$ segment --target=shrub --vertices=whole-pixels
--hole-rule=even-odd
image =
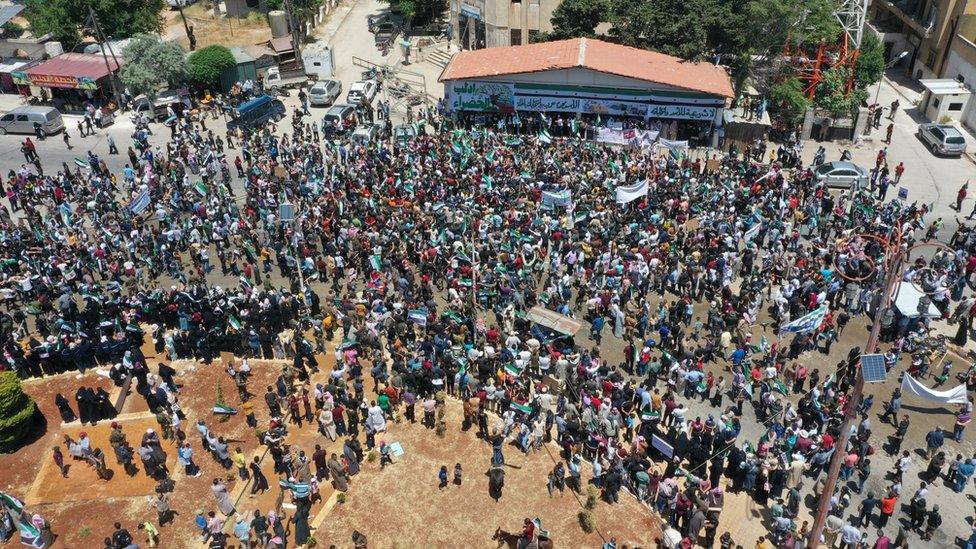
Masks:
[[[235,60],[229,49],[220,45],[211,45],[198,50],[191,54],[188,60],[190,77],[196,82],[205,85],[215,85],[219,83],[220,75],[228,68],[235,65]]]
[[[17,448],[18,444],[28,433],[32,425],[34,416],[37,411],[37,405],[28,395],[23,392],[20,380],[13,371],[0,372],[0,452],[11,452]]]
[[[337,494],[337,496],[336,500],[338,504],[343,504],[347,501],[347,497],[345,493],[341,492]]]
[[[586,533],[591,533],[595,530],[595,526],[591,511],[582,510],[577,515],[580,526],[582,530]]]
[[[598,501],[600,493],[599,489],[592,485],[588,485],[586,489],[586,496],[585,507],[587,510],[591,510],[595,508]]]
[[[370,451],[367,455],[366,457],[368,462],[372,462],[376,461],[377,457],[377,452],[375,451]]]

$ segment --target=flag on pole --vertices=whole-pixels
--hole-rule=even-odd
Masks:
[[[575,118],[573,118],[570,123],[571,125],[571,130],[574,134],[578,134],[579,128],[578,120]]]
[[[520,369],[515,366],[515,365],[510,363],[510,364],[505,365],[504,369],[505,367],[506,372],[514,376],[516,376],[520,375],[521,371]]]
[[[377,271],[381,270],[381,260],[379,256],[380,255],[373,255],[370,259],[370,263],[372,267],[375,271]]]
[[[77,166],[85,169],[89,169],[91,168],[90,164],[86,161],[82,159],[75,157],[74,162]]]
[[[545,127],[542,127],[538,135],[538,140],[543,143],[548,144],[552,142],[552,137]]]
[[[827,313],[827,306],[825,305],[787,324],[780,327],[779,334],[788,333],[806,333],[817,329],[821,325],[825,318]]]
[[[228,324],[235,330],[240,331],[242,327],[241,321],[235,316],[231,315],[228,319]]]
[[[207,187],[201,180],[193,185],[194,190],[203,197],[206,197],[207,193]]]
[[[757,221],[744,233],[743,239],[748,242],[757,236],[760,230],[762,225],[762,221]]]
[[[409,320],[421,326],[426,326],[428,314],[426,309],[415,309],[409,311],[408,316]]]

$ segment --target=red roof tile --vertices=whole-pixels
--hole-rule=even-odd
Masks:
[[[86,77],[96,80],[108,75],[109,71],[104,57],[100,55],[70,52],[66,52],[35,65],[25,71],[29,75],[57,76],[72,77]],[[111,54],[107,60],[113,71],[119,68]],[[121,59],[120,53],[116,58]]]
[[[456,53],[441,75],[439,81],[445,81],[519,74],[575,68],[582,68],[682,89],[733,98],[731,82],[726,71],[709,63],[693,62],[664,54],[592,39],[573,39],[516,46],[490,48]]]

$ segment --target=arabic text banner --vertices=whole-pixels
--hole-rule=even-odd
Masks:
[[[652,144],[658,138],[659,132],[650,130],[630,129],[625,130],[600,127],[596,129],[596,141],[614,144],[640,146]]]
[[[965,384],[959,385],[955,388],[943,391],[938,391],[930,389],[920,383],[910,375],[904,374],[901,388],[902,394],[909,394],[917,396],[927,400],[943,404],[963,404],[967,402],[967,388]]]

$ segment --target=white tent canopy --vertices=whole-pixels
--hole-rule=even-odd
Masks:
[[[918,309],[919,301],[925,295],[910,282],[901,282],[896,290],[896,295],[894,304],[900,313],[910,318],[915,318],[920,316]],[[940,311],[930,302],[926,316],[930,318],[938,318],[942,316]]]

